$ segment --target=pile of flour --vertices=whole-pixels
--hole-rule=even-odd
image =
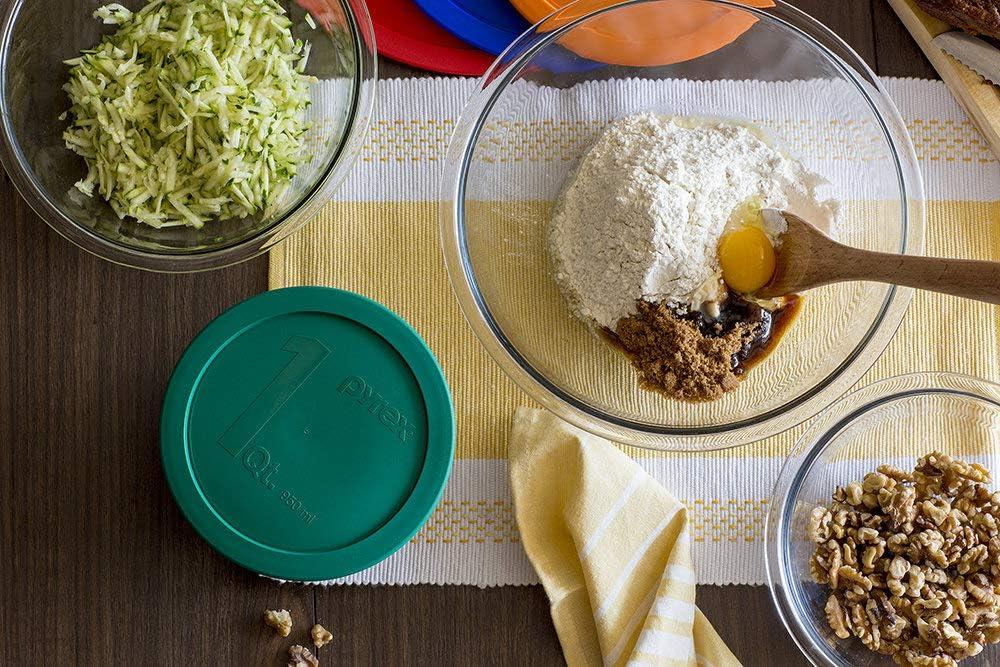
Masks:
[[[692,121],[641,113],[613,122],[589,150],[569,180],[554,210],[551,233],[551,248],[559,281],[577,315],[613,329],[620,318],[635,313],[637,300],[686,304],[695,308],[715,300],[721,290],[717,245],[733,212],[752,199],[767,207],[785,209],[830,228],[838,211],[835,202],[818,200],[815,189],[826,182],[763,140],[760,135],[745,125],[715,121]]]

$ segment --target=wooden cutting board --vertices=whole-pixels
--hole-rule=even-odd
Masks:
[[[934,45],[931,40],[938,35],[952,29],[949,25],[925,13],[909,0],[887,0],[891,5],[938,73],[984,136],[995,154],[1000,158],[1000,88],[985,81],[976,73]]]

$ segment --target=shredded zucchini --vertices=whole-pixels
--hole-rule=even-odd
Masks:
[[[85,158],[89,174],[75,186],[89,197],[96,191],[107,200],[120,218],[131,217],[154,227],[186,225],[200,227],[211,220],[250,216],[278,201],[297,171],[308,126],[304,120],[313,78],[303,74],[309,46],[291,36],[289,17],[275,0],[154,0],[135,14],[117,3],[95,11],[94,18],[119,26],[116,33],[104,38],[98,46],[69,61],[71,79],[64,87],[71,99],[70,124],[63,134],[67,148]]]

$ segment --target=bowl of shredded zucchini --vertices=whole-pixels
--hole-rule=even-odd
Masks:
[[[198,271],[230,265],[262,253],[310,220],[347,174],[365,136],[374,98],[375,63],[372,27],[363,0],[127,0],[103,5],[75,0],[13,0],[4,11],[0,51],[0,160],[22,195],[46,222],[82,248],[120,264],[157,271]]]

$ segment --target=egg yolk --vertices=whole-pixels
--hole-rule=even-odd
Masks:
[[[751,293],[766,285],[773,276],[775,268],[775,252],[770,240],[763,230],[755,226],[742,226],[728,233],[721,238],[718,249],[718,255],[721,266],[723,279],[732,290],[741,293]]]

